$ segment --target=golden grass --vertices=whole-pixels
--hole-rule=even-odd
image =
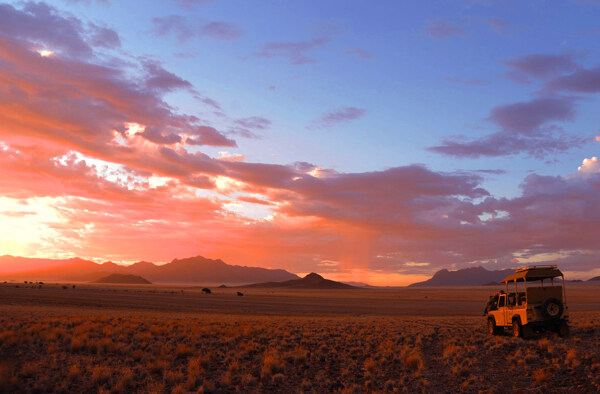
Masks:
[[[569,376],[572,382],[577,382],[577,391],[600,392],[600,343],[597,334],[600,323],[600,312],[572,313],[571,337],[566,340],[550,333],[531,340],[486,334],[485,320],[478,316],[358,316],[346,315],[262,316],[258,314],[208,314],[110,309],[93,309],[80,307],[56,308],[45,306],[11,306],[0,303],[0,392],[188,392],[441,392],[516,391],[536,387],[540,391],[551,391],[565,384],[560,377]],[[512,379],[490,379],[490,372],[501,367]]]

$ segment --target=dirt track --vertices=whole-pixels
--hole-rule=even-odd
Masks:
[[[212,294],[203,294],[200,287],[129,285],[101,285],[77,284],[75,289],[70,285],[63,289],[64,284],[46,283],[40,288],[36,285],[17,283],[0,283],[0,303],[7,305],[38,305],[82,307],[90,308],[181,312],[265,315],[303,315],[312,316],[335,315],[416,316],[480,316],[488,296],[495,291],[495,287],[455,288],[410,288],[389,290],[385,289],[321,290],[294,290],[219,288],[212,288]],[[568,286],[568,300],[571,311],[589,311],[600,310],[600,285],[576,284]],[[236,296],[238,291],[243,292],[243,297]]]

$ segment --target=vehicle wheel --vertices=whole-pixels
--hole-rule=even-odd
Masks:
[[[499,327],[496,326],[495,321],[493,318],[489,318],[488,321],[487,328],[488,326],[488,333],[491,335],[497,335],[501,332],[500,331]]]
[[[568,325],[566,321],[562,321],[559,326],[559,328],[558,332],[561,337],[569,337],[570,335],[570,330]]]
[[[512,333],[513,337],[522,337],[523,333],[522,326],[518,319],[514,319],[512,323]]]
[[[555,320],[560,318],[563,312],[563,305],[561,301],[555,298],[548,298],[544,303],[542,307],[542,313],[546,319],[551,320]]]

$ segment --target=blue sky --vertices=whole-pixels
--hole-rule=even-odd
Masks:
[[[509,173],[488,178],[486,186],[503,195],[513,196],[520,181],[528,172],[563,175],[573,172],[583,159],[597,153],[597,146],[592,142],[551,157],[532,157],[522,154],[474,159],[449,158],[425,150],[451,135],[462,135],[474,138],[495,128],[486,118],[495,106],[530,100],[540,88],[540,83],[519,84],[507,77],[508,68],[503,63],[509,59],[538,53],[574,56],[583,66],[598,64],[598,5],[581,2],[492,2],[447,1],[429,2],[379,2],[374,6],[355,1],[293,2],[255,1],[251,2],[217,1],[186,7],[167,1],[137,3],[124,1],[117,4],[99,2],[61,3],[60,8],[117,30],[122,40],[122,50],[132,57],[149,56],[161,62],[165,68],[190,81],[203,94],[218,101],[230,117],[262,116],[270,120],[273,125],[260,133],[261,139],[240,139],[238,152],[253,161],[287,164],[296,161],[306,161],[343,172],[376,170],[413,163],[422,163],[436,170],[502,169]],[[181,42],[174,34],[160,36],[154,32],[153,18],[181,15],[190,27],[221,20],[238,28],[241,34],[234,40],[215,40],[208,37],[190,37]],[[314,62],[297,66],[284,57],[260,58],[251,56],[268,42],[306,42],[322,38],[329,41],[302,53]],[[594,138],[600,128],[594,112],[596,97],[588,97],[579,104],[575,121],[560,123],[567,133]],[[308,130],[307,126],[324,113],[346,107],[365,108],[367,114],[359,119],[319,130]],[[178,92],[168,101],[188,113],[206,114],[207,110],[185,92]],[[427,30],[438,22],[463,31],[437,37]],[[366,59],[345,52],[358,49],[369,55]]]

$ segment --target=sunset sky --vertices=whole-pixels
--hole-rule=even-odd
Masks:
[[[160,262],[197,255],[221,259],[230,264],[282,268],[295,273],[318,272],[329,278],[383,285],[403,285],[425,278],[441,268],[455,269],[475,266],[496,269],[539,263],[556,263],[573,279],[600,275],[600,6],[599,0],[539,1],[292,1],[162,0],[151,1],[67,0],[47,2],[4,1],[0,5],[0,255],[57,258],[75,257],[125,263],[142,260]]]

